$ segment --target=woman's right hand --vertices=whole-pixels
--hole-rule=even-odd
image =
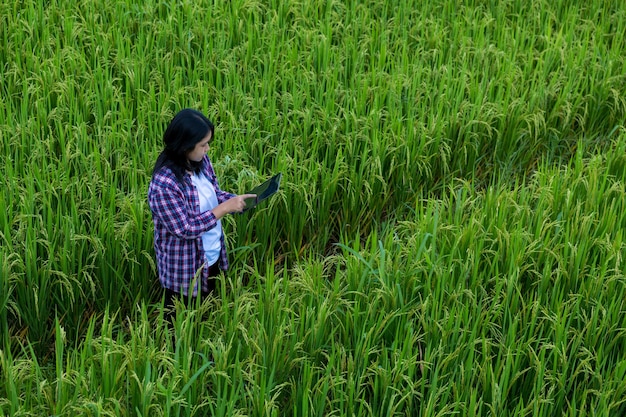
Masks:
[[[242,194],[225,201],[214,208],[212,211],[216,218],[219,219],[228,214],[235,212],[242,212],[246,205],[245,199],[254,198],[258,197],[254,194]]]

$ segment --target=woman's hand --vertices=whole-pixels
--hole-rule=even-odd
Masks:
[[[258,197],[254,194],[241,194],[243,195],[238,195],[222,203],[215,207],[212,211],[216,218],[219,219],[228,214],[235,212],[242,212],[246,205],[245,200],[250,198],[254,198]]]

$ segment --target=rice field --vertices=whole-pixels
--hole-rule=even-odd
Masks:
[[[177,1],[25,0],[0,3],[0,416],[588,416],[626,416],[626,235],[626,4],[620,1],[476,0],[457,2],[446,0]],[[166,124],[179,109],[196,107],[214,121],[217,133],[210,154],[223,189],[241,194],[278,171],[283,173],[280,193],[253,211],[224,218],[232,269],[220,282],[217,296],[194,306],[179,306],[174,346],[162,317],[160,288],[156,276],[147,188]]]

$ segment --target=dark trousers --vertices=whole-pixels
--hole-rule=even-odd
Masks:
[[[221,271],[218,265],[218,261],[209,267],[208,291],[200,291],[197,296],[187,296],[164,287],[164,317],[169,325],[172,326],[175,319],[175,301],[179,300],[187,306],[194,303],[198,296],[201,302],[215,291],[217,280],[212,278],[219,275]]]

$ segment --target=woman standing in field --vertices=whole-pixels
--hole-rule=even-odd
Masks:
[[[214,125],[200,111],[185,108],[173,118],[166,130],[163,139],[165,147],[155,163],[148,192],[148,199],[154,223],[154,241],[159,279],[165,293],[166,315],[170,317],[175,298],[180,297],[186,302],[191,297],[205,297],[215,289],[215,276],[229,268],[224,235],[220,219],[227,214],[244,210],[246,198],[255,197],[248,194],[238,196],[221,190],[207,153],[214,136]]]

